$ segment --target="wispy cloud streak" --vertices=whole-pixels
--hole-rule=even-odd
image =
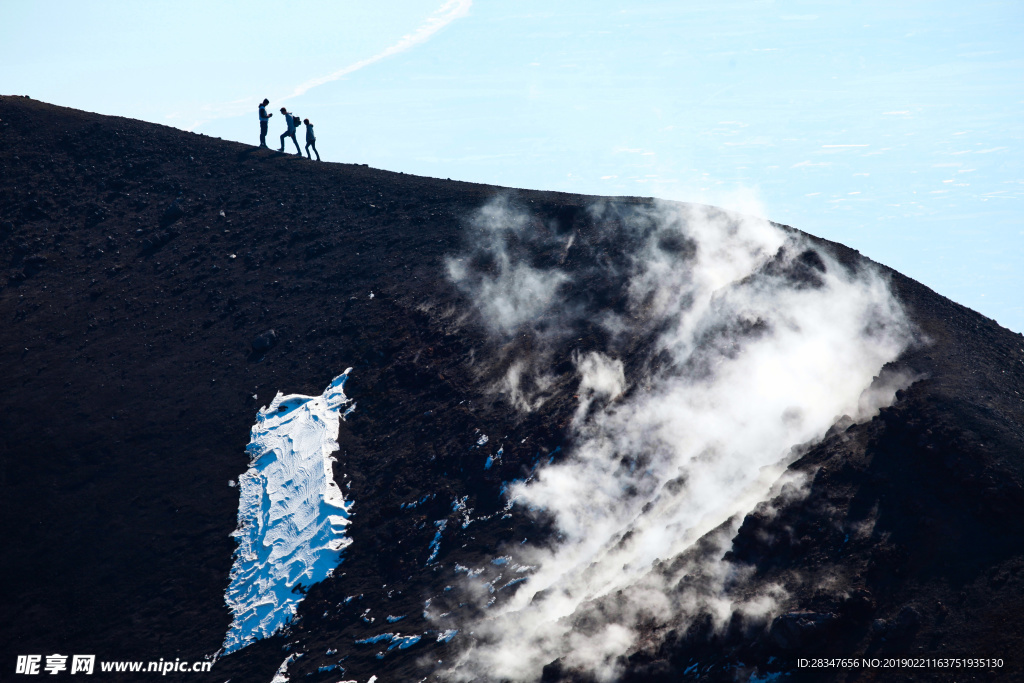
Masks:
[[[425,42],[439,31],[452,22],[467,15],[472,4],[472,0],[448,0],[421,25],[411,33],[405,35],[396,43],[377,54],[361,60],[329,74],[306,81],[295,88],[292,93],[282,99],[287,100],[304,94],[312,88],[334,81],[377,62],[410,49]]]
[[[308,80],[295,87],[290,94],[271,97],[272,102],[280,103],[303,95],[313,88],[337,80],[387,58],[403,52],[424,43],[441,30],[454,21],[467,15],[472,4],[472,0],[447,0],[418,27],[411,32],[403,36],[394,44],[374,55],[360,60],[328,74]],[[249,114],[263,95],[254,95],[229,102],[199,106],[200,116],[183,129],[190,131],[209,121]],[[180,119],[184,115],[180,113],[168,114],[168,119]]]

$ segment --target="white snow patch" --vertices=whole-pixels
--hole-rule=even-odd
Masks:
[[[321,396],[277,395],[269,405],[259,411],[247,450],[251,456],[249,470],[239,477],[240,497],[237,529],[232,535],[238,543],[225,600],[235,616],[223,643],[226,654],[277,632],[292,619],[306,587],[326,579],[341,561],[341,552],[351,541],[345,535],[352,503],[345,499],[333,478],[332,453],[338,449],[339,410],[350,402],[342,390],[351,367],[330,383]]]

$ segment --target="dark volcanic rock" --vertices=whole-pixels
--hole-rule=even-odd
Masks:
[[[921,614],[913,606],[907,605],[902,607],[895,620],[890,626],[888,630],[893,637],[900,638],[906,638],[912,635],[919,628],[921,621]]]
[[[802,650],[820,644],[827,636],[835,621],[835,615],[828,613],[819,613],[807,611],[785,613],[775,618],[771,625],[770,634],[771,639],[781,648],[788,651]]]
[[[278,336],[275,330],[271,329],[264,332],[253,339],[251,343],[252,348],[255,352],[260,353],[266,352],[276,345],[278,340]]]
[[[186,212],[179,201],[174,201],[166,208],[161,217],[161,225],[165,227],[170,225],[177,221],[181,218],[185,216]]]
[[[874,612],[876,607],[875,602],[871,596],[869,591],[862,589],[853,590],[842,603],[841,612],[844,617],[852,620],[861,621],[869,619]]]
[[[446,258],[465,246],[464,218],[500,193],[530,207],[541,234],[577,236],[572,250],[545,251],[542,241],[517,246],[536,261],[564,263],[580,276],[565,288],[572,307],[623,307],[623,294],[595,276],[594,260],[622,266],[629,258],[615,243],[580,249],[595,235],[587,197],[499,188],[396,174],[351,164],[321,164],[146,123],[62,109],[19,97],[0,97],[5,142],[0,158],[0,345],[5,391],[1,393],[0,526],[0,622],[7,625],[0,666],[12,666],[18,654],[95,654],[105,660],[201,659],[218,651],[231,618],[223,600],[234,552],[238,489],[227,485],[247,468],[246,446],[255,413],[278,392],[318,395],[329,380],[351,365],[346,392],[360,408],[340,429],[335,476],[354,501],[353,546],[333,578],[310,587],[290,630],[218,660],[211,676],[189,675],[187,681],[269,681],[288,652],[304,654],[289,667],[292,681],[418,681],[432,672],[428,663],[452,658],[458,645],[428,637],[409,651],[354,645],[385,630],[384,615],[404,615],[403,632],[427,632],[423,600],[443,591],[449,579],[426,563],[439,519],[444,521],[439,562],[469,566],[503,544],[543,538],[550,531],[519,512],[503,518],[502,483],[525,477],[541,459],[555,458],[576,408],[573,354],[600,348],[607,330],[581,324],[553,354],[551,396],[537,412],[517,413],[491,391],[495,378],[471,363],[495,346],[446,276]],[[781,496],[746,515],[727,557],[749,570],[749,590],[784,588],[778,611],[758,618],[737,616],[720,629],[707,614],[685,623],[644,625],[638,650],[621,660],[623,680],[729,680],[796,672],[796,658],[819,656],[1003,657],[1003,670],[815,671],[814,680],[1009,680],[1020,671],[1024,621],[1024,338],[896,273],[888,271],[896,294],[926,339],[885,370],[918,378],[877,418],[858,425],[843,419],[791,467],[809,475],[807,496]],[[813,248],[768,266],[799,287],[819,287],[827,252],[852,269],[867,259],[840,245],[812,238]],[[502,460],[485,470],[474,444],[479,426],[506,437]],[[466,495],[481,521],[456,525],[451,501]],[[588,680],[558,663],[544,669],[545,680]],[[692,243],[668,240],[659,248],[682,259],[694,257]],[[649,199],[617,198],[618,205],[649,205]],[[343,657],[343,671],[320,672]]]

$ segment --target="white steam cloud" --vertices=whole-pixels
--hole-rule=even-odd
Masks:
[[[607,205],[590,209],[591,231],[575,234],[576,245],[607,239],[626,256],[584,276],[592,283],[619,278],[625,302],[616,310],[585,310],[559,300],[559,286],[573,279],[553,261],[546,269],[516,258],[511,246],[528,240],[541,223],[500,200],[483,209],[477,222],[485,255],[483,272],[473,271],[470,257],[449,263],[450,276],[468,294],[492,331],[503,336],[534,329],[545,316],[559,318],[555,324],[541,325],[531,355],[547,359],[544,340],[561,331],[596,322],[610,339],[606,349],[575,354],[580,403],[573,422],[573,448],[562,462],[542,468],[534,479],[511,487],[508,497],[555,522],[556,540],[547,545],[524,546],[512,552],[516,562],[537,567],[513,597],[490,608],[470,629],[475,637],[448,674],[454,680],[536,680],[545,665],[560,658],[563,665],[613,679],[616,659],[641,644],[644,620],[683,622],[703,611],[721,626],[736,612],[767,617],[785,596],[781,588],[742,598],[727,589],[743,580],[744,568],[721,561],[744,514],[765,499],[802,446],[819,440],[841,415],[863,420],[891,401],[897,385],[879,389],[875,376],[911,342],[912,330],[881,274],[866,266],[846,266],[805,239],[756,218],[728,214],[708,207],[663,204],[642,208]],[[537,362],[520,358],[513,364],[518,380],[505,388],[520,407],[529,409],[518,381]],[[615,357],[637,338],[653,339],[641,364]],[[555,251],[566,237],[545,237]]]
[[[570,278],[558,269],[546,270],[535,268],[525,262],[517,260],[505,249],[487,250],[492,261],[484,272],[473,272],[462,258],[447,259],[449,277],[474,294],[474,301],[480,309],[484,320],[495,333],[509,334],[544,315],[555,301],[558,287]],[[529,228],[530,221],[526,215],[510,210],[506,199],[500,198],[486,205],[478,212],[474,223],[482,231],[481,240],[485,245],[500,245],[508,237]]]

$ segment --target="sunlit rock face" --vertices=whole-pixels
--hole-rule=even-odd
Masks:
[[[347,501],[332,477],[333,452],[337,450],[339,419],[353,411],[354,404],[340,416],[341,408],[351,403],[342,390],[350,369],[333,380],[319,397],[278,394],[270,404],[259,411],[247,450],[251,457],[249,469],[239,477],[240,496],[237,528],[233,535],[238,544],[225,600],[235,616],[224,641],[224,652],[231,652],[275,633],[292,619],[307,587],[329,577],[342,559],[341,552],[352,542],[345,535],[351,501]]]

